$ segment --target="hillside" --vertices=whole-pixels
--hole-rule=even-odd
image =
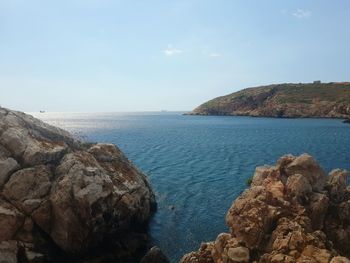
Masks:
[[[188,114],[193,115],[231,115],[254,116],[277,117],[319,117],[342,118],[350,118],[350,82],[326,83],[315,82],[306,84],[277,84],[244,89],[225,96],[219,97],[204,103]]]

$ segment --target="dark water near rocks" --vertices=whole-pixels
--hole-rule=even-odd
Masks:
[[[339,120],[323,119],[282,119],[239,117],[215,117],[183,116],[179,113],[88,114],[66,114],[46,113],[35,115],[50,123],[68,130],[91,141],[116,143],[126,154],[149,178],[156,193],[159,208],[151,223],[150,230],[153,240],[174,263],[186,252],[197,249],[201,241],[214,240],[219,232],[227,231],[224,220],[225,215],[232,202],[246,188],[246,181],[252,174],[257,165],[272,164],[282,155],[289,153],[296,155],[307,152],[313,155],[328,173],[332,168],[345,168],[350,170],[350,125]]]

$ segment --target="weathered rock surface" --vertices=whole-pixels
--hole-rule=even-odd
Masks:
[[[203,243],[198,251],[186,254],[181,260],[182,263],[197,262],[236,263],[240,262],[279,263],[285,262],[294,263],[323,263],[350,262],[350,189],[347,185],[347,172],[339,169],[333,170],[328,176],[311,156],[304,154],[297,157],[289,155],[281,157],[275,166],[263,166],[257,168],[253,177],[251,187],[243,192],[233,203],[226,216],[226,221],[230,229],[230,233],[221,233],[214,242]]]
[[[350,82],[345,82],[323,83],[316,82],[314,83],[302,83],[294,84],[290,83],[270,85],[244,89],[231,94],[215,98],[199,106],[188,114],[195,115],[232,115],[253,116],[257,117],[261,116],[274,117],[316,117],[339,118],[350,119]]]
[[[107,144],[86,144],[75,139],[67,132],[52,126],[23,113],[0,108],[0,262],[44,262],[55,259],[49,252],[51,246],[62,255],[69,255],[77,257],[90,253],[91,248],[101,247],[101,244],[112,237],[113,242],[118,245],[125,255],[132,256],[127,253],[126,239],[135,244],[139,236],[136,232],[145,225],[155,207],[155,197],[146,178],[124,155],[116,146]],[[118,248],[113,252],[118,260],[124,260],[118,254]]]

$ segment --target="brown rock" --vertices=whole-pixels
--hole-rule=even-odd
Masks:
[[[233,203],[226,216],[226,221],[230,229],[230,234],[224,232],[218,236],[213,246],[209,246],[205,249],[201,248],[198,252],[192,252],[184,256],[181,262],[199,262],[203,255],[209,255],[208,249],[211,250],[211,258],[205,258],[216,263],[246,262],[273,263],[318,263],[341,262],[347,262],[348,258],[336,257],[340,256],[349,256],[350,238],[350,190],[346,186],[346,172],[338,170],[332,172],[327,185],[325,183],[327,179],[323,171],[314,159],[306,153],[298,157],[288,155],[280,158],[275,167],[270,166],[258,167],[255,172],[251,187],[243,192]]]
[[[330,262],[331,263],[350,263],[350,260],[349,259],[345,257],[338,256],[333,258],[332,259]]]
[[[331,171],[329,175],[328,184],[328,189],[330,197],[333,202],[339,202],[343,201],[343,199],[346,193],[347,183],[347,179],[348,175],[347,171],[338,169],[334,169],[336,170]]]
[[[329,198],[324,194],[317,193],[313,193],[310,198],[310,201],[308,206],[309,216],[312,222],[312,225],[314,230],[322,229],[323,227],[325,217],[328,210],[329,204]]]
[[[211,252],[214,246],[214,244],[212,243],[202,243],[198,252],[192,252],[185,255],[181,258],[180,263],[214,263],[213,258],[212,260]]]
[[[299,262],[304,262],[306,261],[313,262],[328,263],[332,257],[332,256],[331,252],[325,249],[320,249],[311,245],[308,245],[303,251],[300,258],[296,261]]]
[[[300,174],[304,176],[309,182],[311,186],[314,191],[319,191],[323,190],[324,187],[326,182],[327,177],[326,177],[325,173],[315,160],[309,155],[307,154],[302,154],[302,155],[298,157],[286,167],[286,174],[289,176],[296,174]]]
[[[240,262],[245,263],[249,261],[249,249],[245,247],[236,247],[234,248],[229,248],[227,252],[227,255],[229,259],[233,262]]]
[[[269,204],[273,200],[272,194],[266,191],[266,188],[260,186],[258,187],[253,187],[249,190],[244,192],[241,196],[236,199],[226,216],[226,221],[231,230],[232,234],[240,240],[244,241],[250,248],[258,247],[264,238],[264,233],[268,231],[273,225],[279,214],[278,208]]]
[[[294,174],[290,176],[289,176],[287,180],[286,185],[287,189],[291,192],[291,194],[300,200],[301,198],[305,197],[312,192],[312,188],[308,180],[303,175],[299,174]]]
[[[273,167],[265,165],[266,166],[262,166],[256,167],[255,172],[253,177],[251,186],[261,186],[266,178],[272,171]]]

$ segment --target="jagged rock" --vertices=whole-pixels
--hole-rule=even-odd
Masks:
[[[308,180],[303,175],[299,174],[295,174],[293,175],[288,177],[286,184],[286,188],[290,191],[292,195],[299,199],[302,198],[308,194],[312,192],[312,188]]]
[[[318,229],[322,229],[323,227],[325,217],[328,210],[329,204],[329,199],[326,194],[316,193],[312,193],[310,196],[309,204],[307,206],[309,213],[309,218],[311,219],[312,225],[314,230]]]
[[[300,262],[328,262],[331,260],[332,256],[331,252],[329,250],[325,249],[321,249],[317,247],[310,245],[309,245],[305,247],[299,259],[297,260]]]
[[[276,207],[268,204],[274,202],[274,199],[271,193],[267,193],[264,186],[260,186],[256,187],[252,187],[250,191],[246,191],[236,200],[226,216],[226,221],[232,232],[238,239],[242,240],[250,247],[258,247],[263,240],[264,236],[264,232],[270,229],[280,213]]]
[[[273,167],[264,165],[266,166],[262,166],[256,167],[253,177],[252,181],[251,186],[258,186],[262,185],[263,182],[266,177],[270,174]]]
[[[207,245],[205,248],[201,247],[198,252],[192,252],[182,257],[182,263],[199,262],[205,258],[205,262],[226,263],[240,262],[279,263],[285,262],[292,263],[308,262],[313,263],[348,262],[350,242],[350,189],[346,187],[346,171],[336,170],[331,173],[326,184],[327,177],[322,169],[310,155],[304,154],[298,157],[288,155],[279,159],[275,166],[265,166],[257,168],[253,177],[251,187],[243,192],[233,203],[226,216],[226,221],[231,233],[223,233],[219,235],[213,245]]]
[[[324,187],[327,178],[325,173],[315,160],[309,155],[307,154],[302,154],[302,155],[294,159],[286,168],[286,175],[289,176],[297,174],[300,174],[304,176],[309,182],[311,186],[314,191],[321,191]]]
[[[124,242],[126,236],[138,236],[132,234],[135,225],[139,230],[146,223],[155,207],[155,197],[146,178],[124,155],[116,146],[108,144],[85,144],[75,139],[67,132],[52,126],[23,113],[0,108],[0,242],[25,242],[26,246],[16,243],[16,249],[22,251],[20,254],[29,262],[40,262],[45,260],[45,253],[51,250],[46,248],[53,242],[63,252],[79,255],[89,252],[89,249],[101,245],[103,241],[113,235],[115,243]],[[7,249],[0,247],[0,253],[10,255]],[[124,253],[127,247],[120,246]],[[117,260],[124,260],[119,256]],[[133,243],[138,241],[134,238]]]
[[[347,171],[338,169],[336,169],[330,172],[328,181],[329,189],[328,189],[330,197],[334,202],[340,202],[343,200],[345,193],[346,195],[347,183],[347,179],[348,175]]]
[[[180,261],[180,263],[190,262],[197,263],[212,263],[214,262],[212,256],[212,251],[214,247],[214,244],[211,242],[207,243],[202,243],[198,252],[192,252],[183,256]]]

